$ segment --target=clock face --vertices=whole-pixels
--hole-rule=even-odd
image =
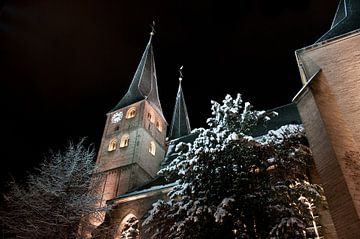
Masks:
[[[122,119],[123,115],[123,113],[121,112],[117,112],[115,113],[114,113],[111,119],[112,124],[113,123],[116,123],[120,121]]]

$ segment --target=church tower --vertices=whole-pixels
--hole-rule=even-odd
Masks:
[[[294,99],[299,110],[312,151],[316,167],[322,183],[329,206],[330,213],[335,227],[338,238],[347,239],[360,238],[360,47],[360,0],[341,0],[329,31],[324,34],[315,44],[296,51],[296,56],[302,80],[304,86]]]
[[[131,238],[145,239],[149,237],[140,225],[145,216],[157,200],[168,200],[168,192],[175,186],[174,182],[169,183],[162,177],[153,178],[160,168],[160,164],[165,165],[167,161],[176,157],[175,147],[180,142],[192,142],[196,136],[190,134],[190,125],[181,84],[182,74],[180,70],[179,84],[170,131],[168,145],[165,156],[164,146],[166,131],[165,132],[166,122],[163,118],[157,92],[149,92],[145,95],[153,94],[151,100],[142,94],[141,87],[150,77],[156,88],[156,78],[150,40],[128,92],[114,109],[109,113],[98,159],[99,166],[103,167],[101,172],[106,180],[103,185],[104,199],[112,209],[108,212],[102,225],[94,231],[94,235],[98,235],[102,238],[123,238],[131,231]],[[131,148],[130,152],[125,151],[121,140],[123,134],[129,135],[126,150]],[[155,155],[152,155],[150,144],[153,140],[156,144]],[[127,112],[132,112],[135,106],[137,111],[128,118]],[[111,144],[114,138],[118,143]],[[133,144],[130,138],[135,137]],[[161,129],[156,122],[161,123]],[[100,163],[104,162],[105,167]],[[132,119],[136,121],[127,121]],[[133,97],[137,95],[139,98]]]
[[[103,179],[101,191],[103,196],[102,201],[105,202],[144,184],[154,179],[164,157],[165,151],[165,142],[167,123],[164,117],[158,95],[157,80],[152,44],[153,32],[151,32],[149,40],[133,78],[128,90],[126,94],[112,110],[108,113],[104,131],[97,159],[98,173]]]
[[[177,94],[176,99],[173,115],[170,127],[170,131],[168,136],[170,140],[177,139],[179,138],[190,134],[191,130],[187,109],[181,83],[182,83],[183,76],[182,71],[183,66],[181,66],[179,71],[180,75],[179,80],[179,85]]]

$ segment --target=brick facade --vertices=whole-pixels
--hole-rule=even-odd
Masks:
[[[297,51],[297,57],[300,70],[307,86],[296,100],[301,117],[304,124],[313,154],[317,170],[321,179],[329,205],[331,215],[339,238],[360,238],[360,133],[360,32],[354,32],[344,36],[308,47]],[[310,77],[315,77],[308,83]]]

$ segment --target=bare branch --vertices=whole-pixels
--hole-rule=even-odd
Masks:
[[[100,197],[94,190],[90,190],[90,183],[92,188],[96,188],[101,182],[100,177],[92,177],[95,171],[94,160],[95,155],[93,147],[85,147],[83,138],[78,144],[70,143],[64,151],[50,154],[36,170],[36,173],[29,174],[25,185],[21,185],[13,181],[9,182],[10,190],[2,196],[4,202],[0,212],[0,217],[6,238],[26,238],[30,239],[55,238],[65,239],[76,238],[79,228],[80,221],[83,229],[92,227],[85,219],[90,215],[100,218],[108,208],[104,207],[99,207]]]

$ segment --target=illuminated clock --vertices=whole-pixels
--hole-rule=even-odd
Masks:
[[[123,113],[121,112],[117,112],[115,113],[114,113],[111,119],[112,124],[113,123],[116,123],[120,121],[122,119],[123,115]]]

